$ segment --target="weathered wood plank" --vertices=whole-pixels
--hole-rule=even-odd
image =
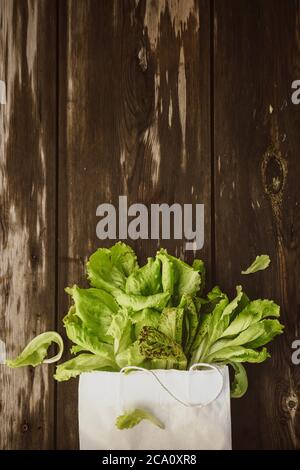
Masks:
[[[96,239],[96,207],[103,202],[118,204],[118,195],[128,195],[128,205],[134,202],[153,203],[204,203],[206,208],[205,248],[200,253],[210,266],[210,84],[209,80],[210,48],[209,42],[210,6],[207,1],[117,1],[94,1],[76,2],[71,0],[60,4],[60,137],[59,202],[59,312],[62,317],[67,310],[67,296],[62,293],[64,287],[75,282],[84,285],[84,263],[88,255],[101,245],[111,245],[110,241],[102,242]],[[57,444],[59,448],[73,448],[77,446],[77,382],[58,384],[58,417]],[[130,243],[142,258],[154,254],[159,245],[157,241],[138,240]],[[174,253],[190,259],[194,253],[184,253],[184,242],[177,240],[172,242],[160,242]]]
[[[300,145],[299,140],[300,117],[299,109],[291,103],[291,82],[299,77],[300,70],[299,33],[299,2],[279,0],[232,0],[228,2],[216,0],[214,23],[215,58],[214,115],[215,184],[216,274],[219,283],[226,290],[233,290],[235,283],[243,283],[250,296],[275,298],[282,305],[282,320],[286,327],[284,335],[275,341],[271,349],[273,358],[264,364],[248,367],[250,387],[246,397],[232,402],[233,428],[233,443],[235,448],[265,448],[283,449],[300,448],[300,368],[291,364],[291,345],[299,330],[299,312],[300,296],[298,287],[300,279],[299,262],[300,247],[299,238],[300,217],[299,192],[300,169],[299,158]],[[240,275],[240,268],[246,267],[254,256],[263,253],[269,253],[272,259],[270,270],[246,278]]]
[[[0,105],[0,248],[1,255],[0,272],[0,338],[6,342],[8,357],[16,356],[28,341],[37,334],[54,327],[55,315],[54,301],[55,271],[54,267],[55,185],[56,125],[56,4],[50,0],[36,1],[0,0],[0,79],[6,82],[6,104]],[[54,444],[54,400],[52,370],[47,366],[34,369],[28,368],[12,370],[0,365],[0,449],[24,449],[51,448]]]

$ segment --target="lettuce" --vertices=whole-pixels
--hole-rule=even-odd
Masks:
[[[199,316],[200,304],[191,296],[187,295],[183,295],[179,307],[183,308],[183,325],[182,342],[185,353],[188,354],[193,343],[195,336],[197,332],[199,321]]]
[[[62,338],[58,333],[51,331],[40,334],[34,338],[17,357],[13,360],[7,360],[6,363],[9,367],[14,368],[25,366],[29,365],[35,367],[43,362],[48,363],[56,362],[61,358],[63,351],[64,347]],[[53,357],[49,359],[46,359],[49,346],[50,348],[51,343],[55,343],[58,345],[59,349],[58,353]]]
[[[111,249],[102,248],[98,249],[90,258],[87,264],[87,271],[90,282],[93,287],[100,288],[112,293],[125,289],[126,280],[129,275],[138,268],[137,259],[133,250],[128,246],[121,242],[117,242]]]
[[[170,298],[170,294],[168,292],[164,292],[156,294],[146,296],[140,295],[135,295],[118,292],[116,295],[116,299],[118,303],[121,307],[125,307],[137,311],[142,310],[148,308],[153,308],[158,310],[162,310],[168,303]]]
[[[249,267],[245,270],[240,273],[245,274],[251,274],[256,272],[260,270],[265,270],[269,265],[271,261],[268,255],[259,255],[261,256],[257,256],[256,258]]]
[[[87,351],[97,354],[100,351],[102,351],[103,343],[100,338],[95,331],[87,327],[86,326],[81,319],[81,318],[76,315],[76,308],[72,306],[63,321],[66,331],[67,337],[76,345],[72,347],[72,352]],[[110,343],[113,341],[111,337]]]
[[[119,352],[116,356],[116,362],[119,368],[122,369],[123,367],[130,366],[144,366],[146,362],[146,358],[145,357],[141,352],[139,342],[137,339],[135,342],[131,344],[125,349],[121,352]]]
[[[114,340],[114,354],[116,355],[122,352],[126,349],[132,344],[133,340],[133,325],[125,309],[119,313],[115,315],[107,332]]]
[[[195,259],[191,266],[162,249],[143,266],[139,267],[134,250],[120,241],[110,248],[100,248],[90,256],[87,265],[87,274],[91,286],[84,289],[75,285],[66,289],[73,303],[63,321],[67,337],[72,342],[71,353],[76,356],[57,366],[55,376],[58,381],[68,380],[84,372],[97,371],[118,371],[127,365],[140,366],[151,369],[186,369],[199,362],[227,364],[234,370],[231,391],[233,397],[240,397],[246,392],[248,384],[247,375],[243,362],[259,363],[270,357],[266,345],[284,330],[279,321],[280,307],[271,300],[263,299],[250,300],[241,287],[237,285],[235,298],[230,299],[217,285],[205,294],[205,267],[203,261]],[[60,359],[63,351],[63,340],[56,332],[46,332],[32,340],[16,359],[6,361],[10,367],[35,366],[44,362],[53,362]],[[118,426],[126,428],[146,417],[141,409],[118,418]],[[266,268],[270,262],[268,255],[260,255],[243,274],[249,274]],[[53,342],[59,345],[58,355],[51,359],[47,359],[48,349]]]
[[[234,378],[231,385],[231,397],[235,398],[239,398],[243,396],[246,392],[248,387],[248,380],[246,371],[244,367],[241,363],[235,362],[229,362],[228,364],[232,366],[234,370]]]
[[[176,307],[180,303],[181,297],[185,294],[195,295],[200,289],[201,284],[200,265],[196,264],[196,268],[190,266],[181,260],[168,254],[166,250],[162,249],[157,254],[158,259],[162,262],[162,271],[164,291],[171,293],[173,303]]]
[[[177,307],[170,308],[165,308],[161,313],[159,322],[158,326],[158,330],[160,331],[175,341],[180,344],[182,343],[183,325],[183,319],[184,309]]]
[[[119,306],[110,294],[101,289],[90,288],[88,289],[81,289],[75,285],[71,288],[67,288],[66,291],[72,298],[74,302],[75,309],[72,314],[77,316],[85,327],[91,330],[93,334],[97,336],[100,341],[112,343],[112,338],[106,333],[112,321],[114,315],[118,312]],[[66,327],[66,322],[69,318],[65,317],[64,322]]]
[[[79,375],[84,372],[99,371],[117,371],[118,368],[114,360],[113,355],[112,346],[103,343],[103,349],[101,353],[93,354],[86,353],[80,354],[74,358],[63,363],[57,366],[56,371],[54,378],[58,381],[65,381],[75,377]]]
[[[161,266],[159,259],[148,258],[148,261],[146,265],[136,270],[127,278],[126,283],[125,290],[127,294],[141,295],[146,296],[157,294],[163,291],[162,289]]]
[[[147,411],[140,409],[136,409],[130,412],[126,412],[118,417],[117,416],[116,423],[116,427],[121,430],[124,429],[129,429],[137,425],[143,420],[147,420],[159,428],[164,429],[164,426],[154,415]]]
[[[144,327],[141,331],[139,337],[140,352],[144,355],[146,359],[158,359],[166,362],[169,366],[161,368],[186,369],[187,363],[187,359],[180,344],[170,337],[157,329],[152,327]]]
[[[134,325],[135,331],[135,336],[138,337],[141,330],[144,326],[150,326],[157,327],[160,320],[161,314],[158,310],[147,308],[144,309],[137,312],[130,310],[129,311],[128,315],[129,313],[130,318]]]

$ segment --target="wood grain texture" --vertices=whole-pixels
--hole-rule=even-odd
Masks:
[[[242,282],[250,297],[266,297],[274,299],[282,306],[282,321],[285,325],[285,334],[272,344],[272,358],[264,364],[246,368],[249,372],[249,390],[244,398],[232,401],[233,437],[234,448],[291,449],[300,448],[300,368],[291,364],[291,344],[299,332],[300,279],[299,258],[300,251],[299,234],[300,223],[299,186],[300,175],[299,154],[300,149],[299,136],[300,118],[299,109],[291,103],[291,83],[300,76],[300,43],[299,2],[279,0],[232,0],[228,2],[216,0],[214,18],[215,75],[214,98],[215,205],[216,275],[221,287],[232,292],[235,284]],[[240,269],[248,266],[256,254],[269,253],[273,261],[268,271],[247,277],[240,276]]]
[[[210,83],[209,79],[210,49],[210,4],[205,1],[117,1],[77,1],[60,2],[60,82],[59,255],[58,310],[61,318],[67,311],[67,296],[62,294],[64,286],[76,283],[85,286],[85,260],[97,247],[110,245],[112,241],[101,241],[96,238],[96,207],[103,202],[110,202],[118,206],[118,195],[128,195],[128,205],[134,202],[151,203],[204,203],[206,208],[210,207]],[[57,444],[59,448],[74,448],[78,446],[77,411],[77,380],[58,385],[58,411]],[[160,245],[157,241],[139,240],[130,243],[136,250],[141,259],[153,254]],[[175,255],[190,259],[193,253],[184,253],[184,241],[161,242]],[[206,214],[205,247],[201,253],[210,266],[210,210]]]
[[[6,344],[8,357],[16,356],[29,339],[42,332],[53,328],[55,319],[54,298],[54,243],[53,232],[55,217],[53,210],[55,197],[56,93],[55,73],[56,61],[56,14],[55,1],[22,1],[0,0],[0,79],[6,82],[6,104],[0,106],[0,250],[1,254],[0,273],[0,337]],[[12,370],[0,365],[0,449],[37,449],[54,447],[54,403],[52,369],[45,366],[35,369],[28,368]]]

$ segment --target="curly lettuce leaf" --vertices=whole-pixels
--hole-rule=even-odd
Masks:
[[[248,342],[244,343],[245,347],[255,349],[265,345],[271,341],[277,336],[283,333],[284,327],[278,320],[265,319],[261,321],[257,324],[252,325],[247,329],[250,330],[249,338]],[[254,332],[256,327],[259,333],[255,334]],[[251,330],[253,327],[253,335]],[[244,335],[243,331],[240,335]],[[261,329],[261,331],[258,330]]]
[[[251,324],[256,323],[263,319],[267,317],[273,317],[278,318],[280,315],[280,308],[277,304],[270,300],[264,299],[265,300],[258,299],[248,303],[244,309],[237,315],[231,323],[224,331],[221,336],[222,338],[234,336],[247,329]]]
[[[228,304],[228,298],[226,297],[219,302],[216,306],[212,313],[212,319],[210,323],[208,332],[209,340],[209,345],[210,345],[217,341],[226,329],[231,321],[231,317],[235,314],[235,310],[237,309],[240,302],[243,296],[241,285],[236,287],[237,294],[235,298],[230,302]]]
[[[91,255],[87,264],[87,269],[88,277],[92,286],[106,291],[112,293],[125,290],[126,280],[128,276],[138,268],[137,258],[133,250],[127,245],[121,242],[118,242],[109,249],[105,248],[101,248]]]
[[[182,340],[183,330],[183,320],[184,308],[174,307],[172,308],[165,308],[161,313],[157,329],[163,333],[170,338],[171,338],[178,343],[181,344]]]
[[[211,343],[210,338],[210,332],[213,328],[213,323],[217,325],[216,317],[220,319],[223,311],[228,304],[228,298],[226,294],[222,292],[219,286],[215,286],[207,295],[207,299],[200,298],[198,300],[200,315],[195,335],[190,347],[189,352],[191,356],[190,361],[190,365],[199,362],[200,360]]]
[[[154,415],[147,411],[140,409],[136,409],[132,411],[128,411],[121,415],[116,418],[116,427],[120,430],[129,429],[139,424],[143,420],[147,420],[159,428],[164,429],[163,423],[157,419]]]
[[[130,345],[124,350],[116,355],[116,362],[118,366],[120,369],[126,366],[141,366],[145,365],[143,364],[145,360],[145,356],[140,352],[139,341],[136,340],[135,342]]]
[[[97,336],[100,341],[112,343],[112,338],[106,333],[111,324],[112,319],[119,309],[118,305],[111,294],[101,289],[92,288],[86,289],[82,289],[75,285],[71,288],[66,288],[66,292],[71,296],[74,302],[75,308],[74,314],[80,318],[84,327],[89,329]]]
[[[155,359],[168,361],[169,367],[165,368],[176,368],[185,369],[187,364],[186,356],[185,356],[183,351],[181,345],[177,343],[171,338],[160,331],[152,327],[144,327],[141,331],[139,338],[140,353],[148,359]]]
[[[201,284],[201,277],[198,270],[190,266],[181,260],[168,254],[166,250],[162,249],[157,253],[157,258],[162,262],[162,277],[164,290],[172,295],[173,306],[177,306],[179,304],[181,297],[185,294],[194,295],[200,290]]]
[[[206,270],[205,265],[203,261],[199,259],[195,259],[193,262],[192,267],[195,271],[198,271],[201,278],[200,288],[198,292],[198,296],[202,294],[205,287],[206,279]]]
[[[81,354],[57,366],[56,371],[54,378],[58,381],[65,381],[78,376],[79,375],[84,372],[99,371],[116,371],[119,369],[115,363],[112,348],[112,346],[107,344],[103,344],[103,349],[101,355],[99,352],[97,355],[93,354],[85,353]]]
[[[233,380],[231,386],[231,397],[234,398],[239,398],[243,396],[246,392],[248,387],[248,380],[246,371],[244,367],[241,363],[229,362],[229,363],[232,367],[234,371],[234,375]]]
[[[48,331],[50,332],[45,332],[35,337],[15,359],[11,359],[6,361],[6,365],[12,368],[24,367],[29,365],[35,367],[42,363],[50,363],[58,361],[61,357],[63,353],[64,348],[63,341],[60,335],[53,331]],[[52,343],[56,343],[59,349],[57,354],[52,358],[46,359],[48,352],[49,347]]]
[[[147,264],[140,268],[136,270],[127,278],[126,283],[125,290],[127,294],[130,294],[146,296],[156,294],[162,291],[161,266],[159,259],[148,258]]]
[[[224,330],[224,324],[229,321],[229,317],[223,317],[223,313],[229,302],[227,295],[226,298],[221,299],[216,305],[210,315],[211,315],[210,321],[206,323],[208,323],[207,338],[208,336],[208,347],[212,344],[217,340]]]
[[[86,348],[82,347],[84,346],[76,345],[77,344],[73,345],[70,349],[71,354],[75,355],[79,353],[80,352],[87,352]]]
[[[133,325],[126,311],[127,310],[121,310],[118,314],[114,316],[112,320],[109,328],[107,334],[113,338],[114,344],[114,354],[117,355],[125,350],[133,343],[134,339]]]
[[[227,297],[221,290],[219,286],[214,286],[212,290],[208,292],[207,296],[208,302],[212,302],[215,300],[219,301],[220,300],[223,298]]]
[[[128,316],[129,314],[131,320],[134,325],[135,331],[135,335],[136,339],[139,335],[141,330],[144,326],[150,326],[157,327],[159,322],[160,318],[161,315],[159,311],[154,309],[147,308],[136,312],[129,310],[128,311]]]
[[[155,256],[161,261],[161,269],[162,285],[163,291],[169,293],[170,297],[173,295],[175,282],[175,270],[174,265],[171,259],[172,258],[170,258],[166,256],[162,256],[159,251],[159,253]]]
[[[68,314],[63,319],[64,326],[66,330],[67,336],[76,346],[72,346],[72,353],[77,353],[80,351],[87,351],[91,352],[95,354],[101,353],[103,348],[103,342],[99,336],[91,329],[86,327],[82,321],[81,318],[76,315],[76,309],[73,305],[69,310]],[[114,339],[109,336],[105,335],[104,338],[109,338],[109,341],[105,341],[111,343],[112,343]]]
[[[240,362],[259,363],[265,361],[270,355],[265,347],[259,351],[241,346],[228,346],[208,355],[203,358],[203,361],[208,363],[217,362],[222,362],[226,363],[231,362]]]
[[[220,339],[220,340],[215,342],[210,349],[209,354],[212,354],[222,349],[233,346],[241,346],[243,345],[248,348],[255,349],[259,347],[263,346],[275,338],[275,337],[283,332],[283,325],[280,324],[278,320],[263,320],[253,324],[233,338]]]
[[[199,322],[199,316],[197,310],[196,304],[194,302],[192,297],[188,295],[184,295],[181,300],[179,307],[184,308],[183,332],[183,338],[184,350],[186,354],[188,354],[192,346],[197,330]]]
[[[147,296],[128,294],[122,292],[116,293],[116,299],[119,305],[126,308],[131,309],[134,311],[139,311],[148,308],[152,308],[157,310],[161,310],[167,305],[170,298],[170,294],[168,292],[164,292]]]
[[[190,352],[191,356],[190,365],[200,362],[201,356],[202,358],[208,346],[209,337],[208,336],[209,326],[212,319],[212,315],[208,313],[203,315],[202,315],[199,323],[197,332],[191,347]]]
[[[259,255],[261,256],[257,256],[256,258],[249,267],[245,270],[241,271],[241,274],[246,275],[254,273],[261,270],[265,270],[270,264],[271,261],[269,256],[267,255]]]

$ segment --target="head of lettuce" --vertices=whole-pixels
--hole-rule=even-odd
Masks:
[[[90,288],[83,289],[75,285],[66,289],[73,302],[63,321],[67,336],[73,344],[71,348],[72,358],[58,365],[54,376],[57,381],[67,380],[84,372],[97,371],[118,371],[125,366],[138,366],[150,369],[187,369],[196,362],[207,363],[229,364],[233,368],[232,397],[240,397],[246,392],[248,384],[246,372],[242,363],[264,361],[270,356],[265,345],[284,330],[278,319],[281,309],[271,300],[250,300],[239,285],[236,289],[236,296],[232,300],[217,286],[204,295],[205,279],[205,264],[196,258],[191,266],[162,249],[143,266],[139,266],[135,252],[128,246],[120,241],[109,249],[101,248],[91,255],[87,264],[87,272]],[[6,362],[9,367],[36,366],[44,362],[56,362],[61,358],[63,350],[63,340],[57,332],[44,332],[32,340],[18,357]],[[247,274],[266,268],[270,262],[266,254],[256,258],[254,266],[247,269]],[[49,347],[53,342],[58,344],[58,354],[52,358],[47,358]]]

